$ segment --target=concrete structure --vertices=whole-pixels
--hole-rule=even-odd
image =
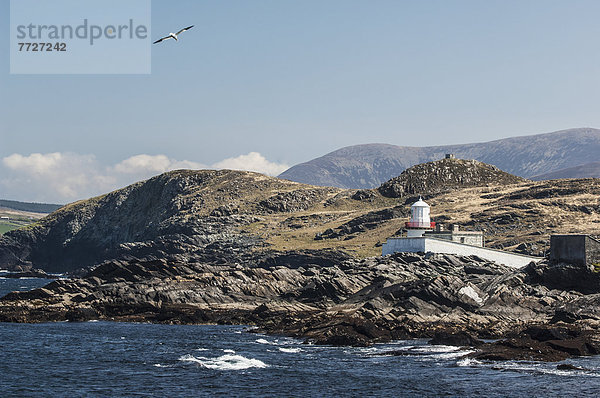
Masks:
[[[420,198],[420,199],[411,206],[411,217],[409,221],[404,224],[406,228],[408,237],[418,237],[423,236],[424,232],[431,231],[435,227],[435,223],[432,223],[430,217],[430,206]]]
[[[542,260],[543,258],[528,256],[475,246],[463,244],[447,240],[423,236],[424,237],[389,238],[382,248],[382,254],[385,255],[401,252],[417,252],[428,253],[426,252],[451,254],[465,256],[473,255],[493,262],[515,268],[520,268],[525,266],[532,262],[537,262]]]
[[[550,242],[550,256],[549,258],[550,264],[565,263],[577,265],[593,270],[597,267],[600,267],[600,241],[597,240],[587,235],[551,235]]]
[[[447,240],[455,242],[474,246],[483,247],[484,243],[483,232],[479,231],[460,231],[458,225],[453,225],[450,230],[444,230],[442,224],[436,224],[435,231],[425,232],[424,236],[429,237]]]

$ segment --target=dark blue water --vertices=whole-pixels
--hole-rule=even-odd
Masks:
[[[481,363],[460,358],[465,353],[452,347],[429,346],[422,340],[401,341],[369,348],[340,348],[311,346],[290,338],[254,334],[239,326],[180,326],[99,322],[25,325],[21,324],[0,324],[0,396],[211,396],[218,395],[241,396],[554,396],[594,396],[600,386],[600,358],[596,357],[566,361],[592,371],[558,371],[555,364],[514,362],[504,363]],[[24,289],[40,286],[45,281],[0,279],[0,294],[19,288]],[[403,349],[413,354],[401,357],[375,357],[371,354],[391,349]]]

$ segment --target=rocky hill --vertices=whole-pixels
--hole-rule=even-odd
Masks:
[[[579,128],[543,134],[509,138],[489,142],[457,145],[421,147],[407,147],[384,144],[370,144],[345,147],[320,157],[292,167],[278,177],[290,180],[313,185],[347,188],[373,188],[398,175],[407,168],[417,164],[442,159],[446,153],[454,153],[458,158],[474,159],[493,165],[509,173],[526,178],[599,160],[600,148],[600,130],[589,128]]]
[[[410,167],[398,176],[382,184],[377,190],[386,197],[399,198],[407,196],[422,195],[430,196],[470,187],[476,187],[496,185],[505,185],[521,183],[527,180],[507,173],[493,166],[474,160],[447,158]]]
[[[163,174],[102,196],[67,205],[38,222],[4,235],[0,240],[0,267],[11,268],[34,266],[52,272],[62,272],[92,265],[107,259],[130,255],[170,253],[185,255],[210,256],[214,262],[234,251],[261,245],[258,237],[238,231],[239,226],[247,226],[270,214],[285,214],[308,209],[336,194],[340,190],[332,188],[314,188],[253,173],[230,171],[187,171],[183,170]]]
[[[534,180],[548,180],[552,179],[575,178],[600,178],[600,161],[596,162],[592,162],[573,167],[562,169],[539,175],[535,176],[530,179]]]
[[[302,250],[343,252],[356,259],[380,254],[382,243],[400,229],[408,216],[410,205],[416,198],[409,195],[401,198],[386,197],[378,190],[346,190],[300,184],[249,172],[204,170],[198,171],[181,170],[163,174],[102,196],[68,205],[31,225],[7,233],[0,238],[0,268],[17,271],[40,268],[48,272],[65,272],[95,265],[104,261],[133,257],[173,258],[182,263],[242,264],[257,254],[284,253]],[[433,216],[437,222],[457,223],[468,229],[485,231],[486,246],[543,256],[551,233],[583,233],[600,234],[600,179],[505,183],[516,179],[475,163],[473,170],[488,170],[467,184],[480,183],[485,186],[464,188],[450,192],[424,191]],[[447,175],[450,181],[461,180]]]

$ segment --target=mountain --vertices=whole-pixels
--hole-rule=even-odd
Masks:
[[[62,205],[55,204],[37,203],[22,202],[9,200],[0,200],[0,207],[15,210],[34,213],[50,213],[59,209]]]
[[[306,260],[306,251],[310,252],[310,262],[330,264],[330,255],[360,258],[380,255],[382,243],[400,229],[409,214],[411,203],[416,199],[401,178],[388,183],[378,190],[348,190],[307,185],[249,172],[225,170],[180,170],[166,173],[95,198],[70,204],[33,223],[0,236],[0,268],[14,271],[40,268],[48,272],[66,272],[94,266],[106,261],[134,258],[161,259],[170,263],[235,264],[267,264],[271,255],[301,263]],[[600,193],[600,180],[523,181],[479,162],[452,160],[458,167],[450,167],[457,175],[434,173],[445,161],[416,167],[404,174],[411,176],[423,169],[432,170],[429,181],[417,188],[429,202],[434,221],[460,224],[468,230],[485,230],[486,246],[536,255],[543,255],[551,233],[579,233],[600,234],[600,209],[597,198]],[[388,197],[388,187],[402,186],[405,192]],[[437,189],[440,176],[454,182],[442,190]]]
[[[531,177],[532,180],[548,180],[552,179],[573,178],[600,178],[600,161],[592,162],[573,167],[557,170],[548,173],[535,176]]]
[[[458,158],[474,159],[493,165],[511,174],[527,178],[557,170],[600,160],[600,130],[591,128],[577,128],[550,133],[509,138],[489,142],[457,145],[418,147],[408,147],[385,144],[368,144],[345,147],[308,162],[293,166],[278,177],[285,179],[313,185],[360,189],[377,187],[382,183],[398,175],[407,168],[416,164],[441,159],[448,153],[454,153]]]

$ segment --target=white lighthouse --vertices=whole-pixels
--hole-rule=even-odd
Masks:
[[[405,224],[407,231],[407,237],[422,237],[425,232],[431,230],[435,227],[435,223],[431,222],[430,215],[430,206],[425,202],[420,197],[418,201],[414,203],[411,207],[411,216],[410,221]]]

